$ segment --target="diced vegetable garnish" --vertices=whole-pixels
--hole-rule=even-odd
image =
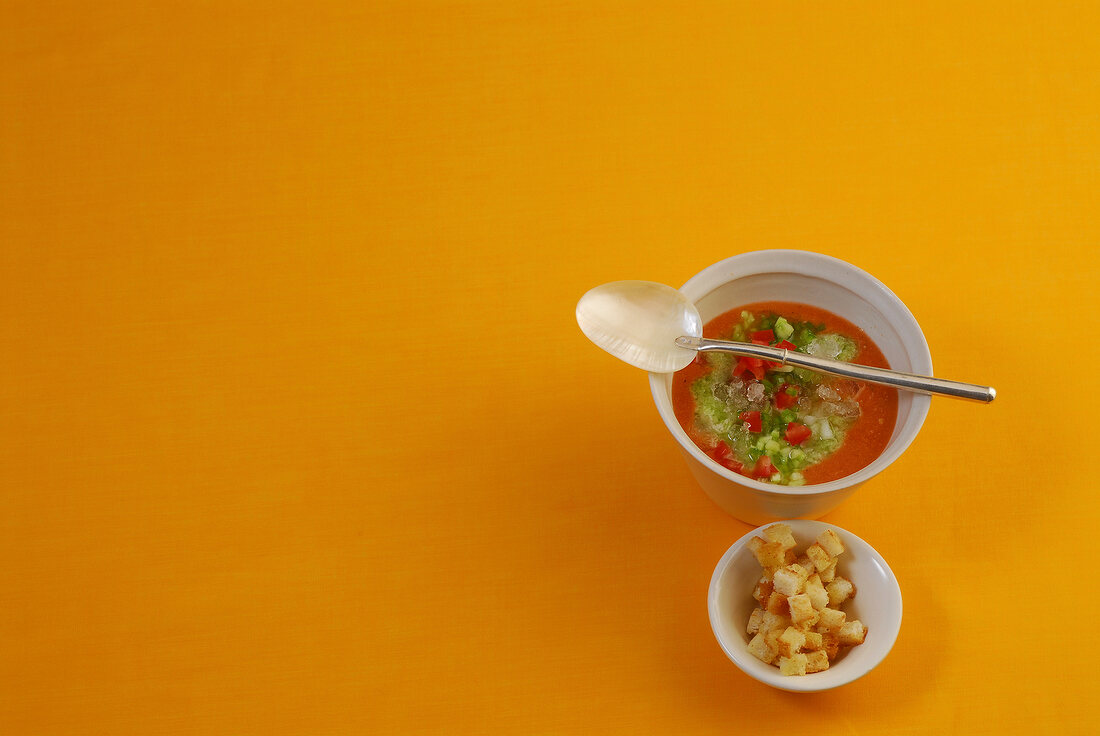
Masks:
[[[848,385],[831,377],[759,358],[734,356],[708,351],[704,359],[710,370],[692,382],[690,389],[695,402],[695,426],[708,437],[708,454],[724,467],[762,481],[801,486],[807,482],[802,471],[822,461],[841,446],[851,425],[859,418],[856,384]],[[856,342],[843,335],[825,332],[824,325],[792,320],[776,314],[755,315],[745,309],[723,337],[761,344],[843,360],[855,358]]]
[[[758,380],[763,379],[768,371],[762,359],[750,357],[741,357],[733,370],[734,376],[742,376],[747,373],[751,375]]]
[[[809,427],[792,421],[788,425],[785,434],[785,439],[792,445],[799,445],[811,436],[812,433]]]
[[[766,345],[770,344],[775,338],[773,331],[769,329],[770,330],[760,330],[752,333],[752,342],[761,342]]]
[[[765,455],[760,457],[753,470],[753,476],[757,478],[769,478],[776,472],[769,456]]]
[[[713,456],[719,463],[733,471],[739,473],[743,472],[743,464],[736,460],[732,452],[727,444],[723,442],[719,442],[713,450]]]
[[[775,407],[781,410],[795,405],[798,400],[799,387],[784,382],[775,393]]]

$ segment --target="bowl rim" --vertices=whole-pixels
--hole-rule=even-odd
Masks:
[[[913,360],[911,372],[933,375],[932,362],[927,340],[911,311],[888,287],[869,273],[841,259],[810,251],[790,249],[767,249],[741,253],[712,264],[689,279],[679,289],[694,301],[722,286],[741,278],[770,273],[787,273],[824,279],[852,291],[865,299],[876,296],[891,308],[898,321],[887,319],[895,329],[905,331],[914,342],[903,338],[902,343]],[[651,394],[662,420],[681,448],[705,468],[723,478],[750,489],[788,496],[807,496],[830,493],[861,484],[887,468],[911,445],[922,427],[930,407],[931,396],[914,393],[909,414],[896,439],[872,462],[854,473],[826,483],[791,486],[776,485],[743,476],[717,463],[692,441],[677,419],[665,386],[668,374],[649,373]],[[821,276],[824,269],[839,271],[845,275],[844,280]],[[738,275],[711,285],[713,277],[733,270]],[[773,262],[780,258],[783,264],[778,267]]]
[[[772,522],[752,529],[731,545],[724,553],[715,567],[708,589],[708,613],[713,635],[726,656],[744,673],[756,680],[773,687],[791,692],[821,692],[846,685],[862,677],[878,666],[891,651],[899,634],[904,612],[900,585],[894,573],[883,556],[861,537],[839,526],[818,520],[801,519]],[[813,536],[826,529],[831,529],[841,535],[846,546],[858,548],[882,569],[889,584],[887,594],[892,599],[886,602],[896,607],[897,617],[884,626],[876,625],[874,629],[874,650],[876,654],[866,667],[839,676],[832,669],[803,676],[782,676],[777,668],[768,667],[775,673],[762,674],[758,669],[745,666],[742,662],[759,662],[745,647],[731,648],[719,633],[720,612],[717,591],[722,575],[738,555],[747,550],[748,541],[769,526],[780,523],[790,525],[795,534],[799,534],[798,529],[808,527],[818,530]],[[867,646],[870,642],[860,645]]]

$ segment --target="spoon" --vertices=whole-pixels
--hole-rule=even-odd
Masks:
[[[990,387],[849,363],[781,348],[741,342],[702,338],[702,319],[694,305],[679,291],[663,284],[643,281],[616,281],[596,287],[585,294],[577,304],[576,317],[582,332],[600,348],[629,364],[650,372],[671,373],[686,367],[696,356],[697,352],[720,351],[777,362],[817,372],[889,386],[912,392],[958,398],[987,403],[995,400],[996,390]]]

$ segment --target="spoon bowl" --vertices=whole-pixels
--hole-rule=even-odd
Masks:
[[[695,357],[697,351],[676,346],[676,339],[682,336],[699,338],[702,334],[702,320],[693,303],[677,290],[667,285],[644,281],[617,281],[595,287],[582,296],[576,307],[576,319],[583,333],[600,348],[629,364],[649,372],[669,373],[684,369]]]

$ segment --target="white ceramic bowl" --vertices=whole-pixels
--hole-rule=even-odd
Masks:
[[[826,671],[800,676],[783,676],[777,667],[763,663],[749,652],[746,624],[757,602],[752,598],[752,591],[761,574],[761,568],[747,543],[752,537],[760,534],[762,528],[754,529],[731,546],[718,563],[711,580],[708,596],[709,618],[716,638],[729,659],[748,675],[770,686],[794,692],[814,692],[835,688],[860,678],[879,664],[890,651],[898,635],[902,618],[902,597],[898,582],[882,556],[860,538],[836,526],[812,520],[787,520],[801,551],[825,529],[833,529],[847,548],[837,563],[838,572],[856,585],[856,597],[840,606],[850,620],[858,619],[867,626],[865,643],[847,649]]]
[[[932,376],[931,358],[925,337],[911,312],[886,286],[865,272],[841,260],[811,252],[791,250],[763,250],[734,256],[708,267],[685,283],[680,290],[697,306],[704,323],[729,310],[745,304],[763,301],[786,301],[804,303],[831,311],[860,327],[877,344],[893,369]],[[898,416],[894,432],[882,454],[862,470],[832,482],[796,487],[780,486],[747,478],[718,464],[694,444],[675,417],[671,399],[671,374],[650,373],[650,386],[659,414],[684,454],[690,471],[706,493],[727,512],[748,523],[759,524],[786,518],[819,518],[835,508],[862,484],[895,461],[915,438],[927,414],[931,397],[903,391],[899,392]]]

